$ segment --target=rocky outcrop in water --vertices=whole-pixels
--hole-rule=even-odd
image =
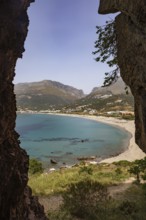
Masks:
[[[120,69],[122,77],[126,84],[130,87],[135,100],[135,116],[136,132],[135,136],[136,138],[136,142],[143,151],[146,152],[146,1],[144,0],[100,0],[99,13],[104,14],[110,13],[121,12],[116,18],[117,47],[118,49],[118,62]]]
[[[15,131],[16,107],[15,97],[14,92],[14,87],[12,82],[15,74],[15,67],[17,59],[22,57],[22,53],[24,52],[24,43],[27,33],[27,29],[29,21],[27,14],[27,9],[33,1],[31,0],[0,0],[0,220],[43,220],[47,219],[44,214],[43,208],[38,202],[37,198],[33,197],[31,191],[27,186],[28,176],[27,177],[28,169],[28,157],[25,151],[19,147],[19,135]]]

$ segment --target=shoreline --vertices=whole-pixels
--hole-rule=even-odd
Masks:
[[[120,129],[123,129],[130,133],[131,135],[127,144],[128,145],[126,150],[118,155],[114,156],[110,156],[107,158],[103,159],[98,163],[110,163],[117,162],[122,160],[126,160],[131,162],[135,160],[143,159],[146,155],[138,146],[135,142],[135,129],[134,120],[130,121],[121,119],[113,118],[113,117],[95,116],[86,115],[70,114],[57,113],[53,113],[31,112],[31,114],[45,114],[63,116],[74,117],[87,119],[92,120],[113,126],[114,126]],[[25,113],[27,112],[24,112],[21,114]]]
[[[129,144],[127,149],[123,152],[118,155],[107,158],[100,161],[100,163],[110,163],[117,162],[122,160],[126,160],[131,162],[135,160],[143,159],[146,155],[138,146],[135,142],[135,137],[134,139],[135,133],[135,127],[133,119],[132,121],[114,118],[112,117],[96,116],[82,115],[57,113],[56,114],[52,114],[55,115],[66,116],[83,118],[87,119],[92,120],[113,126],[120,128],[118,129],[123,129],[130,133],[131,134],[131,138],[129,140]]]

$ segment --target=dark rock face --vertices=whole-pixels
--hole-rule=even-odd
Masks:
[[[121,75],[126,84],[130,87],[135,100],[135,115],[136,135],[135,133],[136,142],[143,151],[146,152],[146,1],[144,0],[100,0],[99,13],[104,14],[108,13],[121,12],[116,18],[117,45],[118,51],[118,63],[121,71]]]
[[[17,59],[21,57],[24,50],[24,43],[27,33],[27,29],[29,21],[27,14],[27,9],[32,1],[33,0],[0,0],[0,220],[43,220],[47,219],[44,214],[43,207],[39,204],[37,198],[31,196],[31,190],[27,187],[28,175],[27,177],[28,167],[28,157],[25,151],[20,148],[18,139],[19,135],[15,132],[16,106],[13,83],[12,83],[14,75],[15,67]]]

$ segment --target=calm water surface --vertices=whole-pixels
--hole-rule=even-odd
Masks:
[[[16,124],[16,129],[20,135],[21,147],[25,149],[31,158],[36,158],[42,161],[46,166],[50,164],[50,159],[55,159],[60,165],[64,163],[70,165],[76,163],[78,157],[87,156],[91,156],[95,155],[99,158],[105,158],[117,154],[126,149],[128,145],[129,134],[127,131],[108,125],[91,120],[87,119],[79,118],[64,116],[51,115],[43,114],[18,114]]]

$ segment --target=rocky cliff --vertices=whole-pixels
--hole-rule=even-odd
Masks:
[[[100,0],[99,13],[104,14],[110,13],[121,12],[116,18],[117,47],[118,49],[118,62],[120,69],[122,78],[125,82],[130,88],[135,100],[135,115],[136,135],[135,133],[136,142],[142,150],[146,152],[146,1],[144,0]]]
[[[27,34],[28,21],[27,10],[33,0],[0,0],[0,220],[45,220],[46,218],[43,211],[43,207],[39,204],[37,198],[31,196],[31,190],[27,187],[28,175],[27,177],[28,165],[28,157],[25,151],[20,148],[18,139],[19,135],[15,131],[16,105],[13,85],[12,81],[15,74],[15,67],[17,59],[22,57],[24,49],[23,45]]]

